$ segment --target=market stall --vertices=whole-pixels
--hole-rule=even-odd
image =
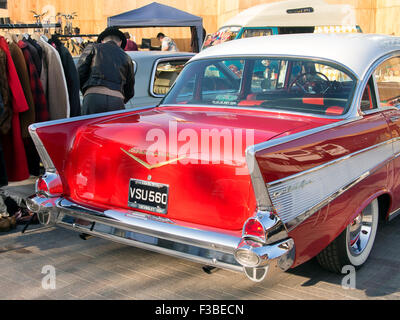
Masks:
[[[151,4],[117,15],[108,18],[107,22],[109,26],[114,26],[120,28],[130,28],[153,27],[191,27],[191,29],[196,31],[191,33],[195,35],[194,39],[195,41],[194,48],[201,48],[203,40],[203,19],[199,17],[177,9],[172,7],[153,2]]]

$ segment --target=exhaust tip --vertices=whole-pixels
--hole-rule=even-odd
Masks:
[[[85,233],[81,233],[80,235],[79,233],[79,237],[83,240],[87,240],[93,237],[94,236]]]
[[[210,274],[211,274],[219,270],[219,268],[211,266],[203,266],[202,269],[205,273]]]

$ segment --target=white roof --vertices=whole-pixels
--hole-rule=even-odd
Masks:
[[[333,61],[343,65],[352,71],[359,79],[363,79],[367,70],[374,61],[386,54],[398,50],[400,51],[400,37],[372,34],[366,34],[358,33],[356,34],[302,34],[276,35],[261,37],[257,37],[235,40],[223,43],[216,46],[205,49],[191,59],[191,61],[207,58],[226,56],[232,57],[239,56],[274,56],[297,57],[305,57]]]
[[[252,7],[243,11],[223,24],[223,26],[261,27],[274,26],[316,26],[339,25],[356,25],[356,21],[354,8],[350,5],[331,5],[326,3],[322,0],[289,0],[287,1],[281,1],[267,4],[263,4]],[[290,13],[286,10],[301,9],[304,8],[312,8],[314,12],[309,12],[295,13],[297,12]]]

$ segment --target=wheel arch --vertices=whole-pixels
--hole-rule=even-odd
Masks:
[[[379,212],[379,220],[386,220],[388,216],[389,210],[391,206],[392,201],[392,197],[389,191],[385,189],[376,192],[372,194],[362,202],[360,206],[358,208],[353,214],[349,216],[348,220],[345,223],[344,229],[374,200],[376,199],[378,200]]]

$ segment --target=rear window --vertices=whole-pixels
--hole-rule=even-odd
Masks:
[[[153,95],[158,97],[160,96],[164,96],[169,90],[182,70],[184,66],[188,59],[181,60],[175,60],[161,61],[163,60],[158,61],[156,67],[155,65],[155,70],[151,85],[151,91]]]
[[[348,110],[351,104],[356,82],[353,76],[341,67],[326,63],[308,60],[270,58],[219,59],[194,61],[185,67],[181,76],[171,91],[164,99],[163,104],[209,105],[214,106],[247,107],[288,111],[335,116],[345,114]]]

